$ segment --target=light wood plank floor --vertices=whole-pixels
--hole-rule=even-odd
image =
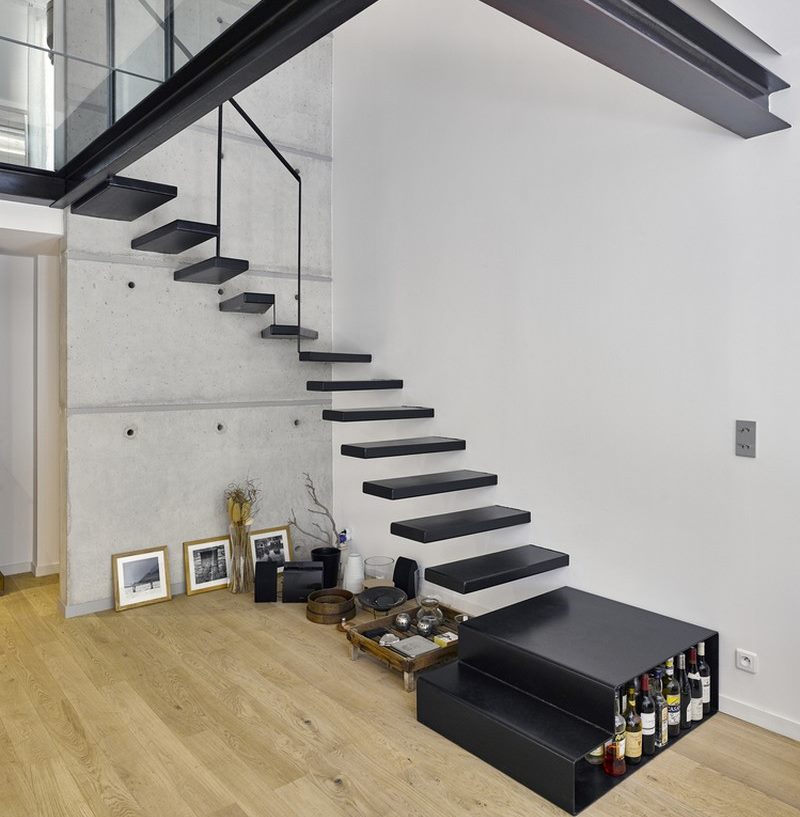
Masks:
[[[55,579],[7,578],[7,594],[0,599],[0,816],[15,817],[338,817],[500,815],[510,817],[564,815],[557,808],[414,721],[414,695],[403,692],[401,678],[367,657],[351,663],[344,635],[331,628],[306,622],[302,605],[258,605],[222,591],[120,613],[106,613],[65,621],[57,613]],[[721,714],[584,812],[588,817],[671,817],[800,817],[800,744]]]

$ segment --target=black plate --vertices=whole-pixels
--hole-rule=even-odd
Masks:
[[[358,596],[358,598],[363,607],[381,612],[385,612],[404,603],[407,599],[407,594],[397,587],[376,587],[365,590]]]

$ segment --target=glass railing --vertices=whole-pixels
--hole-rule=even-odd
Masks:
[[[40,169],[59,170],[114,123],[257,3],[244,0],[49,0],[0,0],[0,162]]]

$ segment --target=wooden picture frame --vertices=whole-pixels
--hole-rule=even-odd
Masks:
[[[231,568],[231,541],[229,535],[184,542],[184,563],[186,594],[188,596],[227,588],[230,584]]]
[[[120,611],[171,600],[172,596],[169,572],[169,555],[167,546],[158,547],[120,553],[112,555],[112,573],[113,577],[115,610]],[[139,599],[135,598],[138,591]]]
[[[278,573],[282,573],[285,562],[293,560],[293,548],[289,524],[277,527],[250,532],[249,539],[254,572],[256,563],[260,560],[265,560],[264,551],[269,550],[273,555],[269,560],[278,562]],[[276,546],[279,542],[282,558],[275,558]]]

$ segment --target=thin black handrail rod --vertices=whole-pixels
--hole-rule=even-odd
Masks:
[[[222,180],[223,142],[223,107],[221,104],[218,109],[217,148],[217,165],[216,188],[216,222],[217,226],[216,247],[216,256],[221,258],[221,236]]]

